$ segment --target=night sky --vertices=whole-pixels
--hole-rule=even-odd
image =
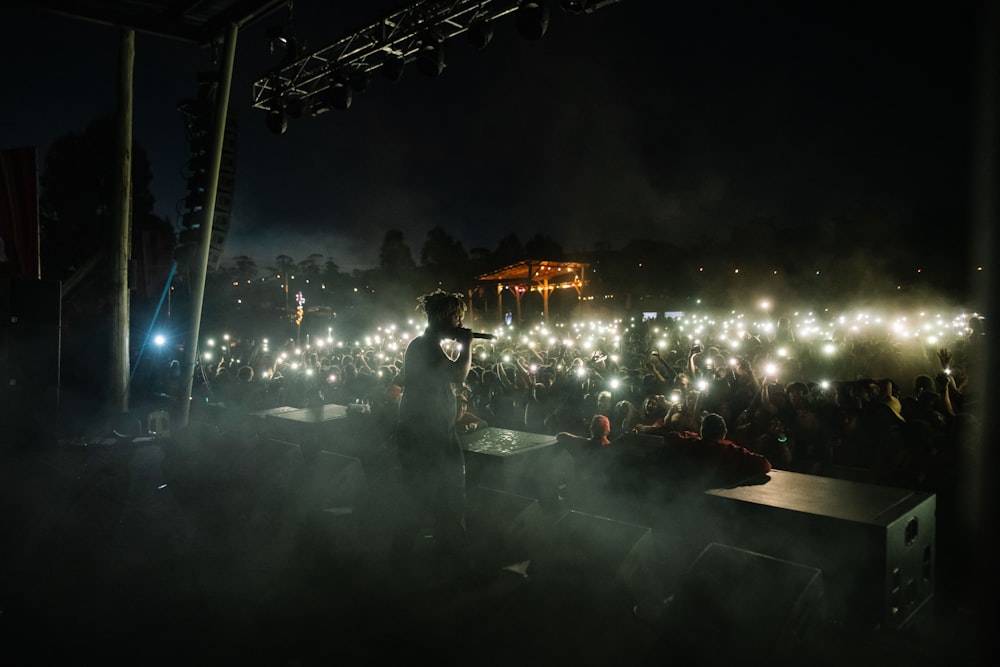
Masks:
[[[428,229],[439,225],[469,249],[492,249],[511,232],[523,242],[543,232],[569,251],[622,247],[633,237],[689,243],[726,234],[730,225],[764,217],[780,228],[817,224],[866,206],[881,206],[896,220],[953,218],[968,213],[976,142],[978,2],[952,2],[930,11],[910,3],[674,2],[626,0],[591,14],[572,15],[553,4],[548,34],[538,42],[523,39],[509,16],[500,21],[491,44],[479,52],[460,36],[447,44],[447,66],[440,78],[427,78],[411,65],[398,83],[377,76],[347,111],[293,120],[282,137],[266,130],[264,112],[252,108],[252,86],[279,58],[268,54],[264,30],[286,17],[284,9],[240,32],[230,107],[241,119],[234,211],[225,256],[248,254],[265,266],[281,253],[300,260],[315,252],[331,257],[344,271],[378,266],[378,248],[387,230],[401,229],[417,260]],[[3,2],[0,20],[8,28],[0,45],[4,90],[0,98],[0,148],[35,145],[40,167],[52,138],[84,128],[95,116],[114,111],[118,36],[115,28],[52,15]],[[214,68],[210,49],[140,32],[136,37],[134,139],[152,156],[157,213],[176,223],[187,186],[183,174],[187,148],[178,102],[195,95],[197,72]],[[313,50],[368,25],[402,4],[394,2],[295,0],[293,26]]]

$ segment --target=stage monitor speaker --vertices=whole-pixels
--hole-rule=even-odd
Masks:
[[[284,511],[291,508],[294,493],[300,486],[305,473],[305,459],[302,449],[298,444],[274,438],[262,438],[256,445],[254,451],[256,459],[252,479],[253,491],[259,505],[269,514]]]
[[[354,513],[367,504],[368,486],[362,462],[356,458],[322,450],[302,468],[300,487],[295,490],[300,500],[300,507],[305,511],[337,515]]]
[[[936,495],[929,493],[773,469],[765,483],[708,490],[702,498],[708,512],[703,519],[703,542],[719,542],[819,568],[825,575],[828,615],[842,625],[864,629],[901,628],[922,616],[929,607],[935,590]]]
[[[484,486],[539,499],[541,503],[554,494],[551,488],[542,488],[541,484],[550,487],[558,477],[554,472],[554,465],[557,461],[556,439],[553,435],[534,433],[494,427],[490,427],[461,435],[469,486]]]
[[[478,563],[488,567],[502,567],[529,560],[539,547],[543,534],[541,506],[539,500],[483,486],[478,486],[469,490],[467,500],[467,527],[470,545]]]
[[[794,656],[822,635],[827,620],[823,573],[816,568],[717,543],[711,543],[701,552],[666,603],[662,625],[666,634],[666,643],[672,655],[701,660],[728,659],[756,663]]]
[[[321,450],[298,467],[293,488],[289,489],[292,524],[302,527],[299,533],[300,546],[319,559],[316,564],[322,566],[324,558],[334,556],[352,556],[357,554],[363,542],[362,533],[369,521],[368,506],[369,500],[367,479],[360,459]]]
[[[541,552],[528,568],[528,575],[545,585],[557,587],[567,599],[611,603],[631,601],[645,594],[653,579],[652,572],[655,567],[655,550],[652,530],[647,527],[573,510],[567,513],[554,523]]]

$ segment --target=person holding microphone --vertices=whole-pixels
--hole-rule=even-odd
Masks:
[[[402,393],[399,400],[395,437],[400,473],[400,495],[393,524],[390,563],[405,583],[455,582],[472,573],[472,566],[466,530],[466,483],[464,454],[456,428],[456,387],[461,388],[471,370],[471,343],[475,334],[462,324],[467,307],[462,295],[438,289],[418,298],[418,308],[424,312],[427,323],[424,332],[411,340],[405,351],[402,372]],[[433,557],[430,563],[414,564],[415,545],[420,529],[429,525],[433,532]]]

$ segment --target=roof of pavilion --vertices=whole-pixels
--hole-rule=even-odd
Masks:
[[[476,281],[508,283],[514,285],[538,285],[547,283],[583,282],[583,273],[589,265],[580,262],[545,260],[525,260],[476,277]]]

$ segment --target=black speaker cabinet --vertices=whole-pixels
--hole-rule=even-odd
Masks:
[[[300,505],[304,511],[315,511],[333,515],[352,513],[366,506],[368,491],[367,479],[360,459],[322,450],[306,462],[301,473],[301,486],[297,491],[300,501]]]
[[[662,623],[666,636],[666,643],[675,657],[695,658],[728,657],[737,661],[733,664],[754,664],[765,655],[767,663],[782,655],[790,656],[822,634],[826,619],[826,607],[822,572],[816,568],[717,543],[710,543],[698,556],[666,603]]]
[[[304,475],[306,458],[299,444],[274,438],[263,438],[256,444],[254,455],[255,459],[252,479],[255,495],[263,505],[274,509],[285,508],[292,504],[295,491],[299,486]]]
[[[278,505],[284,505],[290,511],[300,516],[316,513],[348,514],[365,505],[368,499],[367,479],[360,459],[322,450],[312,452],[295,443],[274,439],[262,439],[256,447],[256,467],[257,494]]]
[[[550,435],[490,427],[461,436],[470,485],[499,489],[529,497],[539,497],[552,491],[551,486],[559,476],[559,469],[565,467],[566,459],[557,455],[562,451],[555,447],[556,438]]]
[[[362,536],[370,522],[368,482],[360,459],[326,451],[320,451],[316,454],[306,459],[297,476],[298,482],[292,492],[294,519],[302,523],[312,534],[306,536],[308,546],[317,554],[335,555],[350,555],[356,553],[364,540]]]
[[[865,628],[901,628],[932,600],[935,586],[936,495],[903,489],[791,472],[774,470],[762,484],[708,490],[702,498],[709,513],[703,524],[717,541],[818,568],[823,571],[830,618],[838,623]]]
[[[542,550],[529,567],[528,575],[544,584],[558,588],[567,599],[614,604],[626,600],[632,603],[648,593],[656,566],[656,551],[651,528],[574,510],[566,513],[551,526]]]
[[[479,563],[484,566],[495,567],[504,567],[529,560],[539,547],[543,538],[543,516],[539,500],[483,486],[476,486],[467,492],[467,526],[469,541]]]

